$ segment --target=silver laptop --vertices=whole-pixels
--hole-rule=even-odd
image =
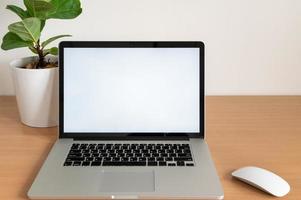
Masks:
[[[204,44],[200,42],[61,42],[59,48],[60,94],[60,115],[59,136],[41,169],[34,181],[28,193],[29,198],[34,199],[164,199],[223,199],[223,191],[213,163],[205,140],[204,95]]]

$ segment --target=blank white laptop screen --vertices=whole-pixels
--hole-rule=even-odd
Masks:
[[[183,133],[196,132],[200,132],[200,95],[199,48],[64,48],[64,132],[84,133],[86,132],[95,133],[146,132]]]

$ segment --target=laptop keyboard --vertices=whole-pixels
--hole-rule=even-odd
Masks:
[[[71,147],[63,166],[194,166],[193,160],[189,144],[120,144],[98,144],[78,143],[74,143]]]

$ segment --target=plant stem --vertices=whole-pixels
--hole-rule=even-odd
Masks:
[[[45,55],[43,54],[43,50],[41,46],[40,45],[40,41],[39,39],[36,46],[36,50],[38,54],[39,58],[38,64],[37,64],[36,68],[44,68],[45,64]]]

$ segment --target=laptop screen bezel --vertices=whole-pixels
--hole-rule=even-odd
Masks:
[[[100,140],[127,139],[125,140],[146,139],[160,139],[158,140],[167,139],[204,138],[205,124],[204,103],[204,61],[204,43],[200,41],[154,41],[85,41],[64,41],[59,43],[59,138],[71,138],[81,140],[88,140],[93,139]],[[116,133],[106,132],[92,132],[94,133],[88,132],[81,133],[75,132],[64,132],[64,48],[199,48],[200,57],[199,65],[200,89],[199,93],[200,97],[200,107],[199,105],[200,113],[199,121],[200,127],[199,132],[180,133],[164,132],[161,133],[157,132],[152,133],[148,132],[130,133],[132,132],[120,132]]]

